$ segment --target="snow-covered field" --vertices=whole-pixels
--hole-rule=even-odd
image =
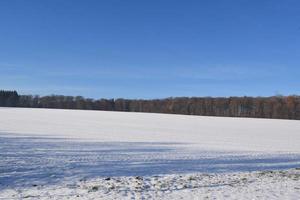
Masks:
[[[285,199],[300,199],[300,125],[300,121],[210,117],[158,114],[92,111],[10,108],[0,108],[0,199],[145,199]]]

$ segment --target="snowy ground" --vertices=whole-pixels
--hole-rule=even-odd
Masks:
[[[65,181],[63,183],[51,185],[34,185],[30,187],[14,188],[15,189],[7,188],[1,191],[1,195],[2,199],[176,199],[234,199],[238,200],[243,199],[293,199],[298,200],[300,197],[300,169],[277,171],[271,171],[240,173],[194,174],[155,176],[134,176],[122,176],[102,178],[82,179],[76,182]]]
[[[300,121],[209,117],[137,113],[64,110],[5,108],[0,108],[0,199],[69,199],[148,199],[204,199],[300,199],[300,170],[295,169],[300,167]]]

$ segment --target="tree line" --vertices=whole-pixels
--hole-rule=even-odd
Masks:
[[[115,111],[138,112],[164,113],[175,114],[197,115],[208,116],[246,117],[261,118],[295,119],[300,119],[300,96],[283,96],[261,97],[230,97],[226,98],[221,97],[217,98],[209,97],[180,97],[160,99],[145,100],[141,99],[96,99],[86,98],[79,96],[70,96],[56,95],[46,96],[20,95],[15,91],[0,91],[0,106],[15,107],[46,108],[74,109],[95,110]]]

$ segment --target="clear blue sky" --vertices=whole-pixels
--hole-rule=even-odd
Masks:
[[[173,96],[266,96],[278,94],[300,94],[300,0],[292,0],[175,0],[41,0],[0,0],[0,89],[15,89],[24,94],[52,94],[79,95],[96,98],[114,98],[118,97],[131,98],[159,98]]]

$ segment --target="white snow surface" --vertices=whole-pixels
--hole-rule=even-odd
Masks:
[[[71,110],[15,108],[0,108],[0,199],[160,199],[294,199],[300,199],[300,169],[300,121],[292,120],[282,120],[214,117],[158,114]]]
[[[79,138],[89,140],[107,142],[154,142],[185,143],[193,144],[197,147],[213,149],[230,150],[274,151],[300,152],[300,122],[295,120],[283,120],[236,118],[212,117],[144,113],[113,112],[72,110],[46,109],[8,108],[0,108],[0,131],[7,133],[62,137],[69,138]]]

